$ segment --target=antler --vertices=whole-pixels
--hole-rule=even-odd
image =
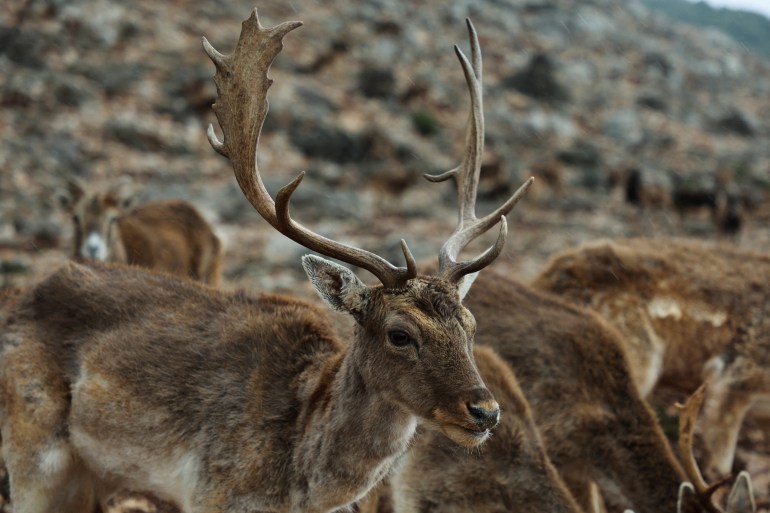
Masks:
[[[475,212],[476,197],[484,145],[484,126],[482,88],[482,65],[480,49],[477,34],[471,21],[467,19],[472,58],[472,65],[456,45],[455,51],[463,68],[471,99],[471,109],[468,120],[466,136],[466,148],[460,166],[439,175],[424,175],[430,182],[440,182],[454,177],[458,194],[459,214],[458,224],[450,238],[442,246],[439,257],[439,274],[451,281],[456,282],[463,276],[480,270],[488,265],[499,255],[503,248],[507,231],[506,215],[516,204],[532,184],[534,178],[529,178],[502,206],[481,219],[477,218]],[[496,243],[475,259],[461,262],[457,261],[459,254],[469,243],[500,221],[500,231]]]
[[[684,498],[682,493],[695,494],[702,507],[713,513],[722,513],[722,510],[713,503],[712,496],[717,490],[728,482],[729,478],[723,479],[710,485],[706,483],[699,469],[693,453],[693,435],[696,421],[703,403],[708,382],[704,382],[686,401],[684,405],[676,404],[680,411],[679,422],[679,447],[685,472],[692,485],[690,490],[680,489],[680,503]]]
[[[315,233],[292,219],[289,213],[290,197],[304,178],[304,171],[278,192],[274,202],[263,184],[257,165],[256,155],[261,129],[268,110],[267,91],[273,81],[267,75],[271,64],[283,46],[283,36],[303,24],[297,21],[286,22],[270,29],[260,26],[256,8],[244,23],[235,51],[229,55],[223,55],[211,46],[204,36],[203,48],[216,66],[215,80],[218,99],[213,107],[224,136],[223,142],[217,139],[213,126],[209,125],[207,133],[210,144],[220,154],[230,159],[238,184],[246,197],[264,219],[282,234],[311,250],[367,270],[376,276],[386,288],[396,288],[417,275],[415,261],[403,239],[400,243],[408,266],[397,267],[375,254],[334,241]]]

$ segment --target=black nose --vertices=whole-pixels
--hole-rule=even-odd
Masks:
[[[467,411],[472,420],[481,428],[486,429],[490,429],[497,425],[499,420],[500,410],[499,405],[494,399],[491,393],[485,388],[480,387],[474,390],[470,400],[466,402]]]
[[[468,403],[467,408],[469,413],[476,423],[485,428],[493,428],[499,421],[500,410],[496,403],[492,401],[493,406],[489,404],[474,404]]]

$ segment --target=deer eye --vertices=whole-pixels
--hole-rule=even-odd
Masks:
[[[388,332],[388,338],[391,344],[397,347],[404,347],[411,344],[414,345],[414,341],[413,340],[406,331],[399,329],[393,329]]]

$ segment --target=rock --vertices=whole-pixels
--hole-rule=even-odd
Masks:
[[[531,59],[526,68],[507,77],[503,82],[505,86],[513,88],[530,97],[549,103],[560,103],[568,100],[568,94],[566,90],[557,80],[555,76],[554,64],[552,58],[544,54],[536,54]]]

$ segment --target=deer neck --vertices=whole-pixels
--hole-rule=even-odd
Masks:
[[[416,430],[417,420],[415,415],[371,388],[361,373],[357,348],[355,341],[337,361],[330,362],[320,375],[312,392],[304,434],[295,457],[301,468],[298,469],[303,476],[305,496],[308,505],[324,504],[333,509],[349,504],[361,498],[383,478],[387,475],[392,466],[406,450]],[[318,494],[328,494],[324,498]]]

